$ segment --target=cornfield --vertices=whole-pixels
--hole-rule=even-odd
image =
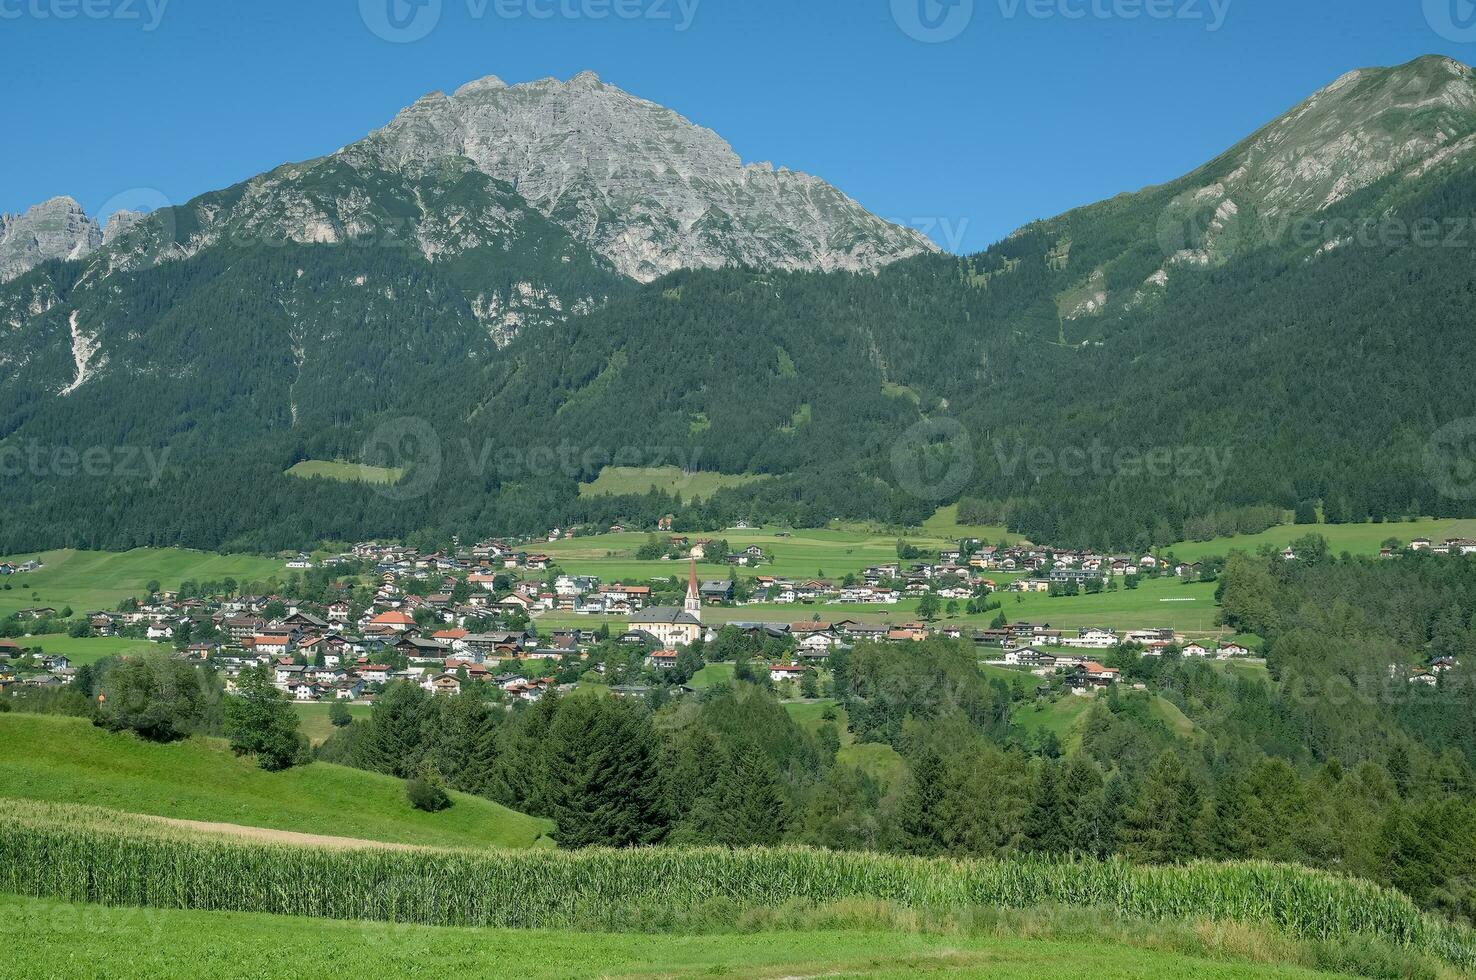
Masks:
[[[696,907],[767,908],[791,903],[873,899],[943,913],[979,906],[1022,908],[1050,905],[1105,907],[1129,916],[1183,920],[1227,920],[1272,926],[1297,937],[1327,939],[1361,935],[1377,938],[1466,967],[1476,965],[1476,933],[1426,914],[1397,892],[1311,870],[1263,863],[1208,864],[1155,868],[1110,861],[985,861],[914,858],[793,848],[732,851],[715,849],[558,852],[499,852],[440,850],[322,850],[187,833],[148,820],[90,808],[0,800],[0,892],[120,906],[236,911],[403,923],[510,928],[587,928],[676,919]]]

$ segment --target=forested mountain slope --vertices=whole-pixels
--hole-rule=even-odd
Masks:
[[[864,273],[738,268],[677,271],[641,286],[515,188],[459,157],[421,168],[347,153],[282,170],[140,223],[83,261],[50,261],[0,289],[0,450],[42,449],[43,462],[0,473],[9,504],[0,551],[56,545],[294,547],[325,537],[536,531],[567,521],[649,520],[682,506],[670,498],[579,498],[576,488],[610,462],[773,475],[686,508],[704,523],[751,517],[817,523],[841,515],[913,522],[955,499],[1038,540],[1101,547],[1148,547],[1275,508],[1318,504],[1332,520],[1467,513],[1473,505],[1426,446],[1443,425],[1476,413],[1460,379],[1476,365],[1470,325],[1476,293],[1476,85],[1469,67],[1430,58],[1348,75],[1190,176],[1031,225],[975,257],[921,255]],[[159,473],[63,474],[45,452],[90,446],[148,448],[164,461]],[[405,482],[392,489],[289,479],[282,470],[307,457],[406,467]],[[310,212],[320,235],[299,235]]]

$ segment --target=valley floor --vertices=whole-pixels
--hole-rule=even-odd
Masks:
[[[515,977],[534,978],[599,976],[648,977],[719,975],[734,977],[902,977],[920,974],[1002,978],[1193,978],[1201,980],[1260,977],[1307,978],[1326,975],[1299,968],[1217,960],[1101,942],[987,938],[872,931],[780,932],[686,936],[440,928],[303,919],[251,914],[109,908],[0,895],[0,919],[7,923],[7,951],[0,973],[6,976],[148,978],[339,976]]]

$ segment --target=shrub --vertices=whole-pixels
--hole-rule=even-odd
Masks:
[[[450,807],[453,803],[446,790],[441,776],[432,768],[426,767],[406,782],[406,792],[409,803],[416,809],[432,813],[439,812]]]

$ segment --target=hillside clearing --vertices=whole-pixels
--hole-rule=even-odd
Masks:
[[[705,471],[687,472],[676,466],[642,468],[632,467],[604,467],[594,481],[580,485],[580,496],[604,496],[643,495],[654,489],[670,495],[676,495],[685,502],[700,498],[707,498],[720,489],[738,486],[768,478],[762,475],[731,475]]]
[[[61,803],[78,803],[138,814],[406,844],[507,847],[545,846],[549,824],[477,797],[455,794],[456,805],[436,815],[410,808],[400,779],[317,762],[278,773],[263,772],[252,760],[233,756],[223,740],[195,738],[164,746],[145,742],[130,734],[111,734],[80,719],[11,713],[0,715],[0,742],[6,749],[0,760],[0,794],[12,798]]]
[[[382,485],[393,485],[403,477],[405,471],[400,468],[379,467],[342,461],[306,460],[297,463],[285,471],[286,475],[304,479],[324,479],[342,482],[355,482]]]

